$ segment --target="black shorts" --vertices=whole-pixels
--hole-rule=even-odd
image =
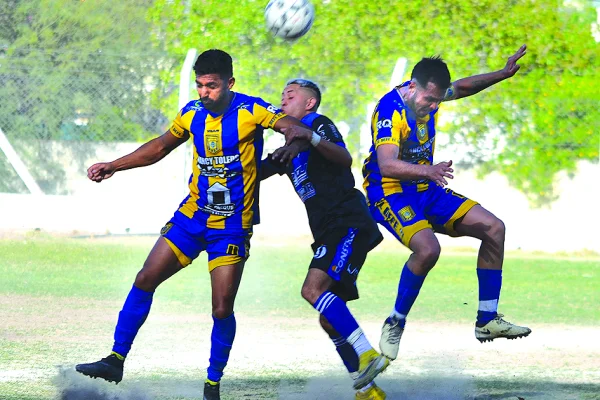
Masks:
[[[321,237],[312,246],[314,255],[309,268],[316,268],[327,273],[335,281],[330,291],[345,301],[355,300],[359,298],[356,282],[359,272],[365,261],[368,252],[378,245],[384,239],[379,231],[375,226],[375,232],[373,229],[343,228],[334,229]]]

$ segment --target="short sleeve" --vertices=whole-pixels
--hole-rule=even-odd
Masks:
[[[282,110],[266,102],[261,99],[257,98],[253,107],[252,113],[254,116],[257,124],[262,126],[265,128],[273,128],[276,122],[285,117],[286,115]]]
[[[376,108],[372,118],[372,125],[373,141],[375,148],[384,144],[392,144],[401,147],[401,144],[408,136],[410,129],[406,120],[406,110],[397,108],[393,102],[387,100],[387,103],[385,98],[380,101]]]
[[[169,127],[169,132],[174,136],[178,138],[182,138],[189,132],[186,128],[182,118],[182,111],[180,111],[177,116],[174,120],[170,128]]]
[[[313,121],[312,127],[313,131],[320,135],[323,139],[336,144],[342,147],[346,148],[343,138],[337,127],[335,125],[330,119],[324,116],[320,116]]]

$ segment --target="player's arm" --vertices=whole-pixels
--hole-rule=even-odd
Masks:
[[[262,160],[260,169],[259,170],[259,179],[264,180],[276,174],[281,175],[285,174],[285,166],[279,161],[273,158],[273,154],[269,154],[268,157]]]
[[[282,129],[286,139],[286,147],[298,141],[302,142],[302,145],[309,144],[314,147],[329,161],[346,167],[350,167],[352,163],[352,157],[346,148],[332,142],[331,142],[327,132],[319,133],[306,128],[302,123],[294,118],[289,125]],[[330,129],[328,126],[323,129]],[[300,125],[296,124],[296,120]]]
[[[445,178],[453,178],[451,165],[453,161],[444,162],[434,165],[425,165],[409,163],[398,159],[399,151],[399,147],[394,144],[382,144],[377,147],[377,154],[378,164],[380,172],[383,177],[391,178],[401,180],[413,180],[428,179],[443,187],[448,184]]]
[[[520,67],[517,63],[518,60],[526,54],[526,45],[522,45],[516,53],[509,57],[507,62],[504,68],[500,70],[488,73],[463,78],[453,82],[451,87],[447,92],[445,100],[447,101],[467,97],[475,94],[499,82],[514,76]]]
[[[156,163],[167,155],[174,149],[186,141],[189,137],[189,133],[185,132],[182,137],[178,137],[172,134],[170,130],[162,135],[144,144],[132,153],[110,162],[98,163],[91,166],[87,171],[89,179],[96,182],[100,182],[111,177],[115,172],[134,168],[147,166]]]

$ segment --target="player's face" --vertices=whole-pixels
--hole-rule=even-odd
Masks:
[[[438,108],[441,102],[444,100],[445,90],[440,88],[432,82],[428,82],[427,86],[424,87],[413,81],[409,86],[409,91],[411,93],[409,105],[419,118],[423,118],[431,112]]]
[[[298,119],[304,118],[310,108],[310,101],[312,97],[308,91],[303,89],[297,84],[291,84],[286,86],[282,93],[281,108],[285,114],[289,115]]]
[[[223,80],[219,74],[208,74],[204,75],[196,76],[196,85],[199,97],[204,107],[210,111],[216,112],[221,111],[226,108],[229,103],[230,97],[230,90],[233,86],[235,82],[235,78],[224,79]]]

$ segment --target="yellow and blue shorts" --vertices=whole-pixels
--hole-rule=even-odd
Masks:
[[[218,267],[228,265],[232,265],[245,260],[249,257],[250,241],[252,234],[252,229],[236,228],[219,229],[209,228],[204,224],[192,219],[177,211],[173,217],[161,230],[161,234],[178,258],[183,267],[189,265],[202,251],[206,251],[208,255],[208,266],[209,272]]]
[[[454,229],[455,222],[461,218],[473,207],[478,203],[459,194],[448,188],[443,188],[431,183],[426,191],[407,193],[395,193],[376,200],[369,199],[369,209],[376,222],[382,225],[407,247],[409,247],[410,241],[417,232],[424,229],[432,229],[436,232],[453,236],[459,236]]]

